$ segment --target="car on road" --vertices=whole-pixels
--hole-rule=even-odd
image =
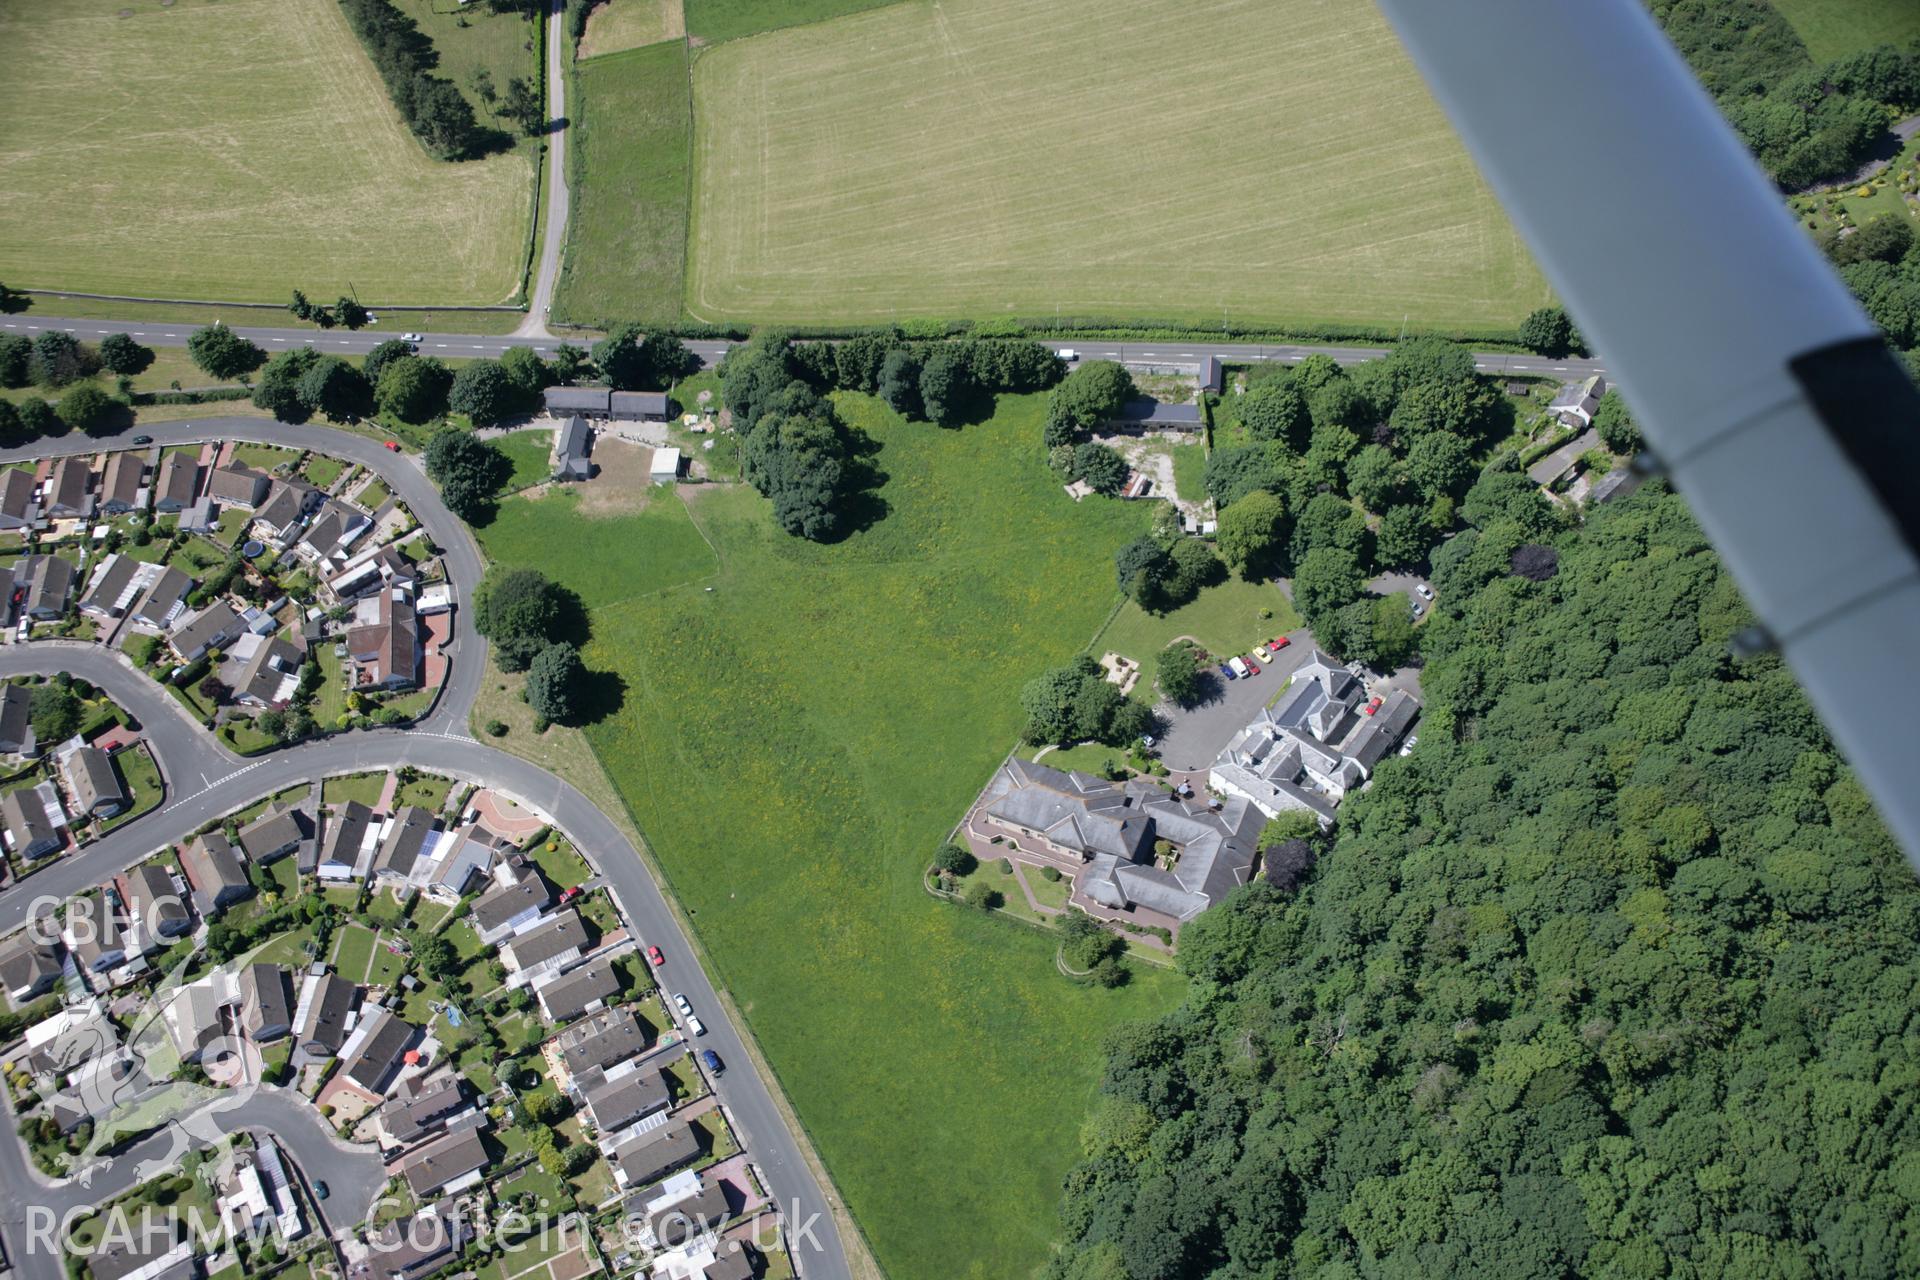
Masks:
[[[324,1180],[319,1180],[314,1183],[313,1188],[316,1198],[324,1201],[330,1197],[330,1188],[328,1183]]]
[[[154,442],[151,435],[142,434],[132,437],[131,443],[135,445],[148,445]]]
[[[704,1065],[709,1073],[715,1076],[724,1074],[724,1067],[721,1060],[715,1051],[707,1049],[702,1051],[701,1058]]]
[[[676,1007],[682,1015],[691,1018],[693,1012],[689,1001],[683,993],[675,993],[672,998]]]
[[[646,954],[650,964],[657,968],[664,966],[664,956],[659,947],[655,945],[646,947]]]
[[[700,1019],[696,1016],[689,1014],[687,1018],[687,1024],[692,1036],[699,1037],[706,1035],[706,1028]]]
[[[1071,348],[1063,348],[1058,351],[1058,355],[1061,360],[1068,362],[1072,362],[1078,359],[1078,354],[1076,350]]]
[[[423,341],[423,335],[418,332],[407,332],[402,335],[402,340],[406,342],[416,344]]]
[[[1270,642],[1269,648],[1276,653],[1280,650],[1287,648],[1291,643],[1290,637],[1284,636],[1280,636]]]
[[[1434,592],[1430,585],[1423,583],[1418,583],[1415,588],[1418,594],[1425,600],[1430,601],[1434,600]]]
[[[1375,715],[1383,704],[1383,698],[1376,696],[1369,701],[1364,710],[1365,715],[1370,717]]]
[[[1234,680],[1238,678],[1230,663],[1221,663],[1218,668],[1222,676],[1229,681]]]
[[[397,453],[400,452],[400,446],[396,441],[390,440],[386,440],[383,447],[390,451]]]

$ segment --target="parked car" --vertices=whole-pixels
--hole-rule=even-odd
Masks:
[[[675,993],[672,998],[676,1007],[682,1015],[690,1018],[693,1012],[689,1001],[683,993]]]
[[[1253,651],[1254,658],[1264,661],[1271,659],[1271,652],[1267,645],[1261,644],[1255,647]]]
[[[724,1074],[724,1065],[715,1051],[708,1049],[702,1051],[701,1057],[704,1065],[710,1074],[716,1076]]]
[[[565,888],[560,895],[559,899],[560,903],[567,903],[579,897],[585,890],[580,886],[576,885]]]
[[[407,332],[402,335],[402,340],[407,342],[416,344],[423,341],[423,335],[418,332]]]
[[[1237,679],[1237,675],[1229,663],[1221,663],[1218,668],[1222,676],[1229,681]]]
[[[1411,602],[1411,612],[1413,617],[1417,619],[1423,615],[1425,611],[1425,604],[1421,601],[1417,599]]]
[[[1257,675],[1261,673],[1261,668],[1258,663],[1249,657],[1246,661],[1247,668],[1250,675]]]
[[[1077,350],[1070,348],[1063,348],[1058,351],[1059,358],[1067,362],[1075,362],[1078,358]]]
[[[658,945],[646,947],[646,954],[650,964],[657,968],[664,966],[664,956]]]
[[[1434,599],[1434,592],[1430,585],[1424,583],[1415,584],[1417,593],[1424,599],[1430,601]]]
[[[1376,696],[1369,701],[1364,710],[1365,714],[1370,717],[1376,714],[1383,704],[1383,698]]]
[[[390,440],[384,441],[384,447],[388,450],[396,453],[400,451],[400,446],[396,441]]]
[[[1290,646],[1291,642],[1290,637],[1282,636],[1277,638],[1270,643],[1270,648],[1276,652]]]
[[[1140,739],[1141,747],[1151,749],[1155,744],[1156,740],[1153,734],[1143,734]]]
[[[1244,658],[1237,656],[1229,659],[1229,665],[1236,676],[1246,677],[1251,674]]]
[[[148,445],[153,443],[153,436],[145,434],[141,434],[132,437],[131,443],[135,445]]]
[[[322,1200],[328,1199],[330,1195],[330,1188],[328,1183],[324,1180],[318,1180],[313,1185],[314,1193],[317,1199]]]
[[[687,1025],[692,1035],[696,1037],[705,1036],[706,1028],[700,1019],[696,1016],[689,1014],[687,1018]]]

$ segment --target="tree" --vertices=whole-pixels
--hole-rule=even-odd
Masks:
[[[1407,477],[1422,496],[1430,500],[1440,496],[1457,492],[1472,476],[1469,442],[1456,435],[1439,431],[1414,440],[1407,453],[1406,464]]]
[[[944,427],[956,426],[972,408],[981,391],[967,362],[964,349],[960,344],[944,343],[932,347],[921,369],[919,389],[923,412],[927,420]]]
[[[1363,448],[1346,463],[1347,491],[1370,511],[1382,512],[1403,486],[1402,468],[1389,450],[1377,443]]]
[[[1052,437],[1059,432],[1067,439],[1113,420],[1137,393],[1131,374],[1122,366],[1110,360],[1083,361],[1054,388],[1049,397],[1047,415],[1048,444],[1060,443]]]
[[[910,419],[921,419],[925,413],[920,389],[921,362],[913,349],[903,345],[887,350],[881,361],[876,384],[878,397],[901,416]]]
[[[83,383],[68,389],[62,397],[56,411],[61,420],[71,428],[92,434],[97,433],[113,424],[118,403],[91,383]]]
[[[30,439],[63,433],[67,428],[49,403],[41,397],[28,396],[17,402],[17,413],[22,432]]]
[[[1156,659],[1156,681],[1162,694],[1179,706],[1188,706],[1197,701],[1203,690],[1200,663],[1194,646],[1188,642],[1177,642],[1160,651]]]
[[[1218,517],[1217,544],[1220,555],[1230,569],[1250,580],[1269,572],[1287,539],[1286,505],[1278,495],[1265,490],[1254,490],[1223,510]]]
[[[74,736],[79,730],[84,713],[83,703],[70,686],[56,682],[34,685],[29,696],[29,713],[36,741],[44,751]]]
[[[1405,504],[1390,507],[1382,516],[1375,540],[1376,558],[1383,567],[1402,568],[1419,564],[1424,560],[1435,536],[1428,523],[1429,509],[1416,505]]]
[[[1203,480],[1207,491],[1221,509],[1229,507],[1254,490],[1278,491],[1283,487],[1285,454],[1271,445],[1217,447],[1208,454]]]
[[[1349,503],[1330,493],[1322,493],[1312,498],[1297,515],[1290,539],[1290,553],[1296,564],[1314,549],[1325,547],[1336,548],[1354,556],[1357,562],[1363,562],[1370,535],[1363,516]]]
[[[287,310],[297,318],[304,321],[312,320],[315,308],[303,291],[296,288],[292,290],[290,303]]]
[[[258,369],[266,360],[266,353],[251,341],[241,337],[224,325],[216,324],[198,329],[188,337],[187,346],[190,357],[201,370],[211,376],[223,380],[233,380]]]
[[[98,345],[99,358],[103,367],[114,374],[125,376],[134,376],[144,371],[153,364],[154,356],[152,350],[136,342],[128,333],[107,334]]]
[[[669,334],[659,333],[643,335],[638,325],[628,324],[616,329],[593,347],[593,360],[608,384],[617,389],[664,389],[699,367],[699,361],[679,339]]]
[[[1150,538],[1140,537],[1120,548],[1115,557],[1117,585],[1122,592],[1149,612],[1159,612],[1169,604],[1169,587],[1177,572],[1170,554]]]
[[[1521,344],[1539,354],[1555,357],[1564,357],[1580,349],[1581,343],[1572,322],[1563,308],[1556,306],[1538,308],[1530,313],[1521,324],[1519,334]]]
[[[1258,441],[1281,441],[1296,450],[1304,450],[1311,423],[1306,398],[1292,378],[1283,374],[1257,380],[1237,402],[1239,416],[1252,438]]]
[[[309,367],[301,377],[299,385],[300,398],[310,410],[323,413],[333,422],[356,422],[371,413],[373,406],[372,389],[362,371],[339,357],[325,355]]]
[[[312,408],[301,392],[302,380],[310,370],[317,366],[321,358],[311,347],[290,347],[267,362],[254,389],[252,402],[282,421],[296,424],[306,422],[311,416]]]
[[[1336,610],[1359,597],[1366,578],[1356,557],[1346,549],[1330,545],[1315,548],[1302,557],[1296,566],[1292,583],[1294,603],[1311,628],[1318,632],[1327,628]]]
[[[424,466],[429,477],[439,485],[442,498],[450,510],[471,523],[488,509],[490,501],[511,473],[511,463],[499,448],[464,431],[443,428],[431,438],[424,453]]]
[[[1206,542],[1198,538],[1178,537],[1168,549],[1173,571],[1167,585],[1167,592],[1172,599],[1180,603],[1190,600],[1203,589],[1216,584],[1223,577],[1221,560]]]
[[[551,368],[553,381],[561,385],[570,385],[574,383],[587,365],[588,353],[583,349],[568,343],[560,343],[555,347]]]
[[[1916,240],[1907,219],[1889,214],[1882,214],[1868,220],[1847,236],[1834,235],[1825,242],[1824,247],[1831,261],[1838,266],[1867,261],[1898,263],[1905,257]]]
[[[74,336],[62,330],[47,329],[33,339],[29,365],[31,380],[42,387],[60,388],[91,374],[95,366],[93,357]]]
[[[798,393],[787,399],[801,409],[764,418],[746,441],[742,455],[748,481],[772,501],[775,520],[790,534],[817,540],[832,536],[839,529],[839,501],[846,479],[846,443],[831,410],[798,381],[789,389]]]
[[[1124,457],[1108,445],[1095,441],[1089,441],[1075,445],[1074,470],[1076,478],[1086,483],[1094,492],[1109,495],[1116,494],[1125,486],[1130,469]]]
[[[9,444],[21,443],[25,437],[24,429],[17,409],[13,401],[0,399],[0,443]]]
[[[453,377],[446,366],[437,359],[409,355],[394,361],[381,372],[376,392],[376,402],[381,410],[411,424],[423,424],[445,414],[447,406],[447,395]]]
[[[955,843],[946,843],[941,846],[934,856],[933,865],[936,870],[950,875],[963,876],[970,874],[977,867],[977,860],[974,855],[966,846]]]
[[[450,411],[467,415],[476,426],[490,426],[520,410],[526,403],[526,392],[499,361],[477,360],[462,367],[453,375],[448,401]]]
[[[967,906],[984,911],[998,909],[1004,902],[1004,896],[986,879],[978,879],[968,884],[963,896],[963,900]]]
[[[335,303],[334,313],[339,323],[351,330],[356,330],[365,325],[369,317],[366,309],[356,299],[343,294]]]
[[[489,570],[475,598],[475,630],[493,643],[497,664],[507,672],[524,671],[537,653],[559,638],[566,617],[568,600],[564,592],[537,570],[528,568]]]
[[[537,136],[546,126],[546,114],[534,85],[527,78],[511,77],[495,110],[497,114],[515,124],[528,136]]]
[[[1150,721],[1150,711],[1143,705],[1126,701],[1092,658],[1082,655],[1065,666],[1047,672],[1027,683],[1021,694],[1021,704],[1028,716],[1025,739],[1036,744],[1052,742],[1063,746],[1086,738],[1112,744],[1134,741]]]
[[[549,645],[534,658],[527,671],[526,694],[528,703],[537,717],[545,721],[564,724],[576,722],[584,711],[583,698],[586,672],[577,650],[570,644],[562,642]]]
[[[532,347],[516,346],[507,349],[500,358],[499,363],[519,389],[525,403],[531,403],[552,381],[552,372],[546,363]]]
[[[32,381],[31,373],[32,341],[23,335],[13,334],[0,334],[0,386],[11,389],[26,386]]]
[[[1624,455],[1636,452],[1642,446],[1642,436],[1635,420],[1617,388],[1610,388],[1602,398],[1593,416],[1593,427],[1607,448],[1614,453]]]
[[[415,354],[413,344],[401,339],[389,339],[377,344],[362,361],[362,371],[371,386],[377,387],[384,372],[392,363]]]

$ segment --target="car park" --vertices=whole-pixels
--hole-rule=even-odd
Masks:
[[[710,1049],[704,1049],[701,1054],[702,1063],[710,1074],[716,1076],[723,1074],[725,1067],[716,1052]]]
[[[655,945],[646,947],[646,954],[650,964],[657,968],[664,966],[664,956],[659,947]]]

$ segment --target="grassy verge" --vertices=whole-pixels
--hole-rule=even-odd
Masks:
[[[680,318],[689,202],[689,142],[692,125],[686,42],[671,41],[579,64],[568,106],[574,118],[572,207],[565,254],[554,301],[554,318],[561,323],[596,325],[630,320],[654,324],[675,322]]]

